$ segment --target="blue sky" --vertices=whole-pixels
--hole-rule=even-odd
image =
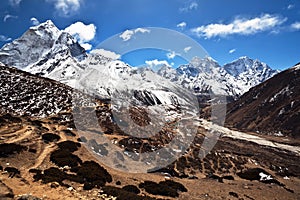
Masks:
[[[300,0],[255,0],[249,1],[235,0],[109,0],[3,0],[0,3],[0,46],[22,35],[31,25],[51,19],[60,29],[66,29],[75,36],[87,48],[94,48],[108,38],[125,31],[142,27],[161,27],[178,31],[190,37],[202,46],[211,57],[218,61],[221,65],[232,61],[241,56],[246,56],[263,61],[275,69],[284,69],[292,66],[300,61]],[[142,53],[136,52],[134,61],[129,59],[134,65],[149,61],[165,62],[175,66],[184,62],[180,57],[179,53],[175,52],[159,51],[150,49]],[[148,34],[141,31],[136,32],[140,34]]]

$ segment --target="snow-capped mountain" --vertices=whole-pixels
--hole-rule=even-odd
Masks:
[[[84,89],[106,98],[126,98],[127,102],[129,98],[134,104],[155,105],[166,104],[175,106],[181,103],[187,104],[192,99],[185,99],[185,96],[189,96],[189,92],[180,86],[160,76],[149,68],[140,68],[132,67],[125,63],[119,60],[115,60],[104,56],[102,51],[92,51],[85,60],[81,62],[85,69],[77,80],[75,87],[79,89]]]
[[[63,82],[67,80],[75,78],[79,73],[82,68],[78,62],[86,57],[86,51],[76,41],[70,34],[59,30],[53,23],[53,22],[49,20],[45,22],[30,28],[19,38],[3,46],[0,50],[0,61],[9,66],[13,66],[28,72]]]
[[[242,57],[237,60],[222,67],[214,60],[210,57],[202,58],[194,57],[189,64],[179,66],[176,70],[167,66],[160,67],[158,74],[184,87],[193,90],[197,94],[207,94],[211,92],[218,95],[224,95],[237,97],[248,91],[252,87],[262,82],[275,75],[278,71],[273,70],[264,63],[246,57]]]
[[[53,45],[60,34],[60,30],[49,20],[46,22],[34,27],[29,28],[21,37],[3,46],[0,51],[0,60],[7,65],[16,67],[22,69],[33,63],[37,62],[40,58],[50,50]]]
[[[54,25],[50,20],[30,28],[19,38],[3,46],[0,50],[0,61],[9,66],[13,66],[28,72],[59,81],[68,85],[74,87],[78,79],[82,78],[82,74],[87,74],[91,68],[96,67],[108,70],[100,73],[106,74],[103,80],[109,79],[110,82],[104,81],[98,84],[98,91],[103,95],[109,95],[109,90],[119,86],[108,86],[113,80],[117,82],[124,79],[124,75],[129,76],[128,79],[139,76],[139,80],[143,82],[143,72],[133,68],[118,60],[114,62],[111,62],[117,58],[112,58],[107,55],[114,55],[113,51],[108,53],[103,50],[96,50],[88,54],[85,51],[70,34],[60,30]],[[207,94],[211,92],[215,94],[236,97],[240,96],[254,86],[266,80],[278,72],[271,69],[265,64],[258,61],[243,57],[222,67],[214,60],[209,57],[201,59],[195,56],[188,64],[180,66],[176,69],[171,68],[167,66],[163,66],[157,73],[161,76],[177,84],[198,94]],[[159,86],[153,82],[152,89]],[[165,83],[165,80],[158,80]],[[122,73],[122,78],[118,75]],[[156,77],[154,73],[151,76]]]
[[[228,126],[237,128],[241,130],[251,131],[255,131],[259,133],[272,134],[279,136],[284,136],[286,135],[299,138],[300,124],[299,125],[300,115],[300,63],[291,68],[279,73],[266,81],[252,88],[247,92],[241,96],[239,100],[228,105],[228,111],[226,121]]]
[[[230,63],[224,65],[223,67],[228,73],[232,75],[243,89],[243,93],[247,91],[251,88],[263,82],[272,77],[279,72],[278,70],[274,70],[269,67],[266,63],[261,62],[258,60],[254,60],[249,58],[245,56],[238,59]]]

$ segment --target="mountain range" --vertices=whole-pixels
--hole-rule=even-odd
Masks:
[[[92,66],[105,66],[110,65],[114,72],[118,71],[120,66],[128,66],[128,70],[122,71],[122,74],[126,73],[130,76],[132,69],[134,74],[141,72],[119,60],[117,65],[113,64],[113,60],[105,54],[105,50],[101,51],[94,50],[93,53],[87,53],[71,35],[57,28],[51,20],[45,22],[30,28],[19,38],[3,46],[0,50],[0,62],[9,66],[13,66],[33,74],[53,79],[74,87],[76,80]],[[157,74],[197,94],[206,94],[213,93],[213,94],[230,96],[234,98],[238,97],[247,91],[252,87],[268,79],[279,72],[276,70],[272,70],[268,65],[257,60],[254,60],[247,57],[242,57],[221,67],[216,61],[209,57],[202,58],[194,57],[188,64],[182,65],[175,69],[167,66],[163,66],[158,70]],[[115,79],[117,74],[111,74],[107,76]],[[108,88],[102,87],[102,92],[107,93]],[[151,85],[152,89],[156,87]]]

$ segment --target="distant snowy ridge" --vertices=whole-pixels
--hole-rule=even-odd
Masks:
[[[129,80],[134,77],[139,77],[139,81],[143,81],[142,74],[143,72],[134,68],[119,60],[120,55],[103,49],[96,49],[87,54],[84,49],[80,45],[70,34],[60,30],[49,20],[45,22],[30,28],[19,38],[3,46],[0,50],[0,61],[9,66],[13,66],[33,74],[57,80],[70,86],[75,87],[77,80],[91,68],[106,69],[105,76],[103,79],[109,79],[110,83],[105,81],[98,83],[98,92],[104,95],[109,95],[108,91],[114,89],[119,90],[122,88],[112,88],[112,85],[108,86],[111,82],[123,80],[124,76],[128,76]],[[247,57],[242,57],[237,60],[222,67],[213,58],[207,57],[202,59],[195,57],[188,64],[182,65],[175,69],[164,65],[157,73],[168,80],[185,88],[197,94],[204,94],[213,93],[219,95],[238,97],[247,91],[252,87],[266,80],[279,72],[273,70],[265,64],[257,60],[253,60]],[[153,84],[152,89],[159,86],[157,84]],[[114,87],[123,87],[120,84]],[[118,74],[122,74],[122,79]],[[154,77],[157,76],[151,72]],[[158,81],[166,82],[161,80]]]
[[[195,56],[189,64],[179,66],[176,70],[165,65],[158,70],[158,74],[184,87],[193,90],[197,94],[207,94],[211,93],[221,95],[237,97],[247,92],[250,88],[263,82],[278,73],[280,71],[273,70],[267,65],[257,60],[254,60],[247,57],[242,57],[237,60],[227,64],[222,67],[213,59],[209,57],[201,59]]]

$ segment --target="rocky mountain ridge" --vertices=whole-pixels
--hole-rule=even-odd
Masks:
[[[221,66],[214,60],[210,56],[202,59],[196,57],[188,64],[180,66],[176,69],[166,66],[164,66],[157,72],[162,76],[184,87],[192,90],[197,94],[210,94],[210,93],[229,96],[236,98],[246,92],[252,87],[270,78],[279,72],[278,70],[272,70],[268,65],[257,60],[254,60],[247,57],[242,57],[234,61],[223,66]]]
[[[300,95],[300,64],[299,64],[278,74],[266,81],[250,89],[248,92],[241,96],[239,100],[228,105],[228,111],[226,121],[227,125],[231,127],[238,128],[239,130],[243,130],[266,134],[281,136],[291,136],[295,138],[300,138],[299,134],[300,128],[299,124],[300,118],[300,101],[299,103]]]

